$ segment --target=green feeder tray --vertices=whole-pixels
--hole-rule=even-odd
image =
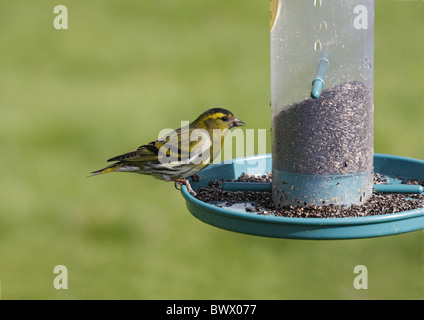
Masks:
[[[229,207],[218,207],[212,204],[200,201],[188,192],[184,185],[181,192],[186,201],[187,207],[191,214],[200,220],[211,225],[227,230],[253,235],[278,238],[327,240],[367,238],[394,235],[424,229],[424,208],[389,214],[360,217],[344,218],[298,218],[264,215],[253,212],[245,212],[246,203]],[[211,165],[199,173],[199,182],[191,182],[192,188],[197,190],[208,185],[211,180],[231,180],[236,179],[243,173],[257,175],[262,175],[272,171],[271,154],[250,157],[235,159],[230,162]],[[381,154],[374,154],[374,172],[391,177],[400,177],[409,179],[424,180],[424,161],[405,157]],[[392,179],[393,184],[381,188],[378,192],[408,192],[409,186],[400,185],[397,179]],[[416,193],[422,193],[422,186],[413,186],[411,190]],[[259,187],[265,190],[270,190],[266,184]]]

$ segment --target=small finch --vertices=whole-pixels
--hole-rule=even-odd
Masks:
[[[226,134],[234,127],[243,126],[244,122],[236,118],[231,111],[220,108],[213,108],[202,113],[198,118],[188,125],[175,130],[164,137],[141,146],[136,150],[112,158],[106,161],[114,163],[100,170],[92,172],[91,176],[112,172],[131,172],[153,176],[158,179],[166,181],[174,181],[176,187],[179,185],[185,185],[190,193],[196,194],[191,187],[187,178],[192,177],[209,165],[220,153],[224,140]]]

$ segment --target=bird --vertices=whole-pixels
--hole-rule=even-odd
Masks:
[[[191,177],[198,178],[197,173],[205,168],[214,161],[221,151],[225,136],[229,133],[231,128],[243,126],[246,124],[234,116],[232,112],[223,108],[212,108],[205,111],[194,121],[173,131],[165,136],[139,147],[134,151],[113,157],[106,161],[114,163],[102,169],[91,172],[89,177],[111,172],[130,172],[153,176],[158,179],[166,181],[173,181],[176,188],[184,184],[192,195],[196,195],[187,178]]]

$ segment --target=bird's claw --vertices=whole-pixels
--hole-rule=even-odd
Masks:
[[[181,190],[181,186],[184,184],[187,188],[187,191],[194,196],[198,195],[197,194],[191,187],[191,186],[188,180],[184,179],[185,180],[181,179],[177,180],[174,180],[174,186],[177,190]]]
[[[198,195],[197,194],[191,187],[192,186],[187,186],[188,192],[194,196]]]

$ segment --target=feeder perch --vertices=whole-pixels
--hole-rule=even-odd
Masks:
[[[374,0],[320,1],[271,0],[271,80],[272,154],[234,160],[231,164],[212,165],[199,173],[200,183],[192,182],[194,190],[207,186],[210,180],[234,180],[244,173],[262,175],[272,171],[272,183],[246,183],[224,182],[222,188],[226,190],[245,191],[251,190],[272,192],[273,203],[278,209],[293,206],[305,207],[322,205],[361,206],[369,200],[374,192],[422,194],[423,186],[400,185],[394,177],[399,177],[424,180],[424,161],[388,155],[374,155],[373,144],[374,92]],[[219,207],[200,201],[187,192],[183,185],[182,192],[190,212],[202,221],[224,229],[256,235],[285,238],[318,239],[339,239],[375,237],[424,229],[424,208],[378,216],[343,218],[297,218],[261,215],[246,211],[247,203]],[[373,185],[374,172],[393,177],[388,185]],[[252,159],[257,164],[252,166]]]

